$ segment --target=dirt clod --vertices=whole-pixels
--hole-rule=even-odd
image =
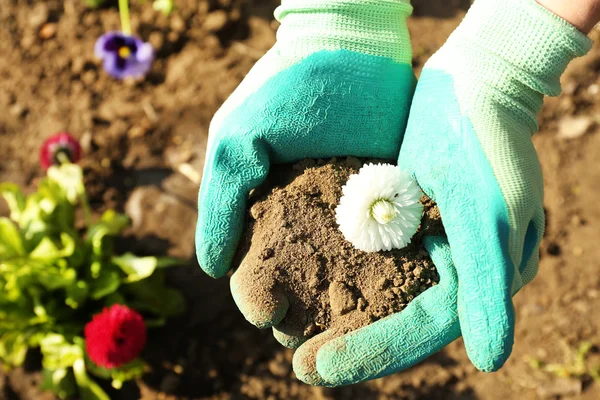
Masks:
[[[267,288],[273,288],[267,295],[283,290],[289,304],[286,316],[276,328],[288,335],[306,338],[327,330],[341,334],[358,328],[403,309],[415,297],[438,282],[438,275],[422,243],[423,232],[430,234],[444,234],[437,208],[429,199],[422,198],[426,212],[425,223],[410,245],[403,249],[384,252],[368,253],[356,249],[343,236],[335,223],[335,209],[342,194],[342,187],[351,174],[358,172],[363,162],[355,158],[319,162],[305,160],[293,165],[278,167],[269,177],[264,186],[258,189],[249,213],[249,222],[239,257],[243,259],[236,273],[245,291],[254,293]]]

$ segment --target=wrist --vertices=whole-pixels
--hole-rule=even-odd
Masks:
[[[277,33],[279,53],[296,56],[305,56],[320,50],[335,50],[344,49],[366,54],[391,58],[398,63],[411,64],[412,52],[406,20],[413,10],[409,0],[282,0],[282,4],[275,10],[275,17],[281,24]]]
[[[573,25],[582,32],[586,34],[600,21],[600,0],[574,0],[570,1],[558,0],[536,0],[538,3]]]

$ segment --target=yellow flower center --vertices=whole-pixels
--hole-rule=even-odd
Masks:
[[[378,223],[382,224],[386,224],[392,221],[395,217],[397,212],[396,207],[392,203],[384,199],[382,199],[375,202],[371,207],[371,215]]]
[[[118,54],[120,57],[125,59],[129,57],[131,53],[131,51],[127,46],[123,46],[119,48],[118,53]]]

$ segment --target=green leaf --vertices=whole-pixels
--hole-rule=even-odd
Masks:
[[[62,399],[66,399],[72,397],[77,393],[77,389],[72,368],[58,368],[60,369],[53,370],[43,369],[43,381],[41,387],[42,390],[49,390],[53,392]]]
[[[25,204],[26,200],[24,195],[20,189],[18,185],[11,183],[2,183],[0,186],[0,195],[2,195],[7,203],[11,212],[10,217],[13,221],[18,223],[20,219],[22,213],[25,208]]]
[[[179,290],[165,286],[163,274],[157,272],[148,278],[140,281],[134,282],[124,286],[124,289],[128,291],[134,298],[129,304],[135,309],[148,311],[163,317],[168,317],[180,315],[185,311],[185,300],[182,294]]]
[[[71,268],[66,269],[62,269],[57,267],[48,266],[45,270],[40,271],[39,269],[37,272],[37,282],[45,287],[50,290],[55,290],[61,288],[66,288],[76,283],[77,274],[75,270]]]
[[[18,332],[13,332],[3,333],[0,337],[0,360],[5,363],[10,367],[15,367],[23,365],[28,348],[26,336],[22,333],[17,331]]]
[[[85,359],[87,370],[94,376],[104,379],[112,379],[112,386],[119,390],[124,382],[138,378],[143,375],[146,365],[142,360],[138,358],[117,368],[107,369],[96,364],[86,356]]]
[[[0,260],[24,256],[25,252],[21,236],[17,228],[11,220],[4,217],[0,217]]]
[[[112,386],[116,389],[120,389],[123,383],[127,381],[136,379],[142,377],[144,373],[145,364],[142,360],[138,358],[131,362],[118,368],[115,368],[110,371],[112,379]]]
[[[57,259],[70,257],[75,252],[75,240],[68,234],[63,232],[60,234],[61,244],[61,248],[58,247],[52,239],[48,237],[44,237],[32,251],[29,258],[48,261]]]
[[[120,293],[117,291],[114,292],[104,297],[103,302],[105,307],[109,307],[113,305],[114,304],[126,304],[126,300],[124,296]]]
[[[156,257],[137,257],[131,253],[127,253],[120,256],[115,256],[111,258],[112,262],[121,268],[121,270],[127,275],[126,282],[135,282],[146,278],[152,275],[158,264],[158,261]]]
[[[156,0],[153,2],[153,6],[154,10],[161,12],[165,15],[167,15],[167,16],[173,11],[174,7],[174,1],[172,0]]]
[[[42,364],[44,368],[52,370],[72,367],[76,360],[80,359],[83,355],[83,351],[81,347],[75,344],[69,343],[63,335],[57,334],[49,334],[40,341],[40,349],[43,355]]]
[[[109,396],[105,393],[99,385],[89,378],[89,376],[87,375],[85,363],[83,357],[75,361],[73,366],[73,370],[76,382],[79,388],[79,392],[82,400],[110,400]]]
[[[63,164],[59,166],[51,166],[47,171],[47,175],[50,180],[56,182],[61,188],[65,194],[68,201],[72,204],[76,204],[79,197],[85,193],[85,189],[83,183],[83,174],[82,169],[78,164]]]
[[[107,210],[98,222],[90,227],[87,234],[87,242],[91,244],[93,253],[98,256],[102,256],[108,253],[111,250],[108,248],[107,237],[113,237],[119,235],[129,224],[129,220],[127,216],[117,213],[113,210]]]
[[[106,0],[84,0],[85,4],[90,7],[92,8],[96,8],[105,3]]]
[[[114,292],[118,289],[121,284],[122,279],[120,274],[117,271],[113,270],[107,265],[102,268],[97,279],[94,279],[89,282],[90,286],[90,297],[95,300],[99,299],[108,295]]]
[[[90,290],[88,285],[85,281],[79,280],[74,285],[70,286],[66,289],[66,295],[65,304],[74,309],[76,309],[83,305],[86,300]]]

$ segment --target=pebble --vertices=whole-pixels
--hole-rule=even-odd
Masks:
[[[18,103],[16,103],[10,107],[9,112],[12,115],[18,118],[22,118],[27,114],[28,110],[26,107]]]
[[[170,28],[174,31],[178,32],[182,32],[185,30],[186,26],[185,22],[180,15],[174,13],[171,17],[170,24]]]
[[[204,29],[210,32],[215,32],[219,31],[224,28],[228,21],[227,13],[223,10],[218,10],[207,14],[206,18],[203,25]]]
[[[56,34],[57,30],[57,24],[55,23],[45,23],[41,28],[39,32],[40,39],[41,38],[45,40],[53,38]]]
[[[367,303],[365,299],[363,298],[359,298],[357,301],[357,308],[359,311],[363,311],[366,309],[367,305]]]
[[[594,124],[592,118],[588,116],[574,116],[564,118],[559,122],[557,138],[563,140],[571,140],[576,139],[581,137],[590,131]]]
[[[335,281],[330,284],[329,289],[329,297],[331,308],[332,314],[343,315],[357,308],[357,301],[355,296],[348,288],[344,283]]]

